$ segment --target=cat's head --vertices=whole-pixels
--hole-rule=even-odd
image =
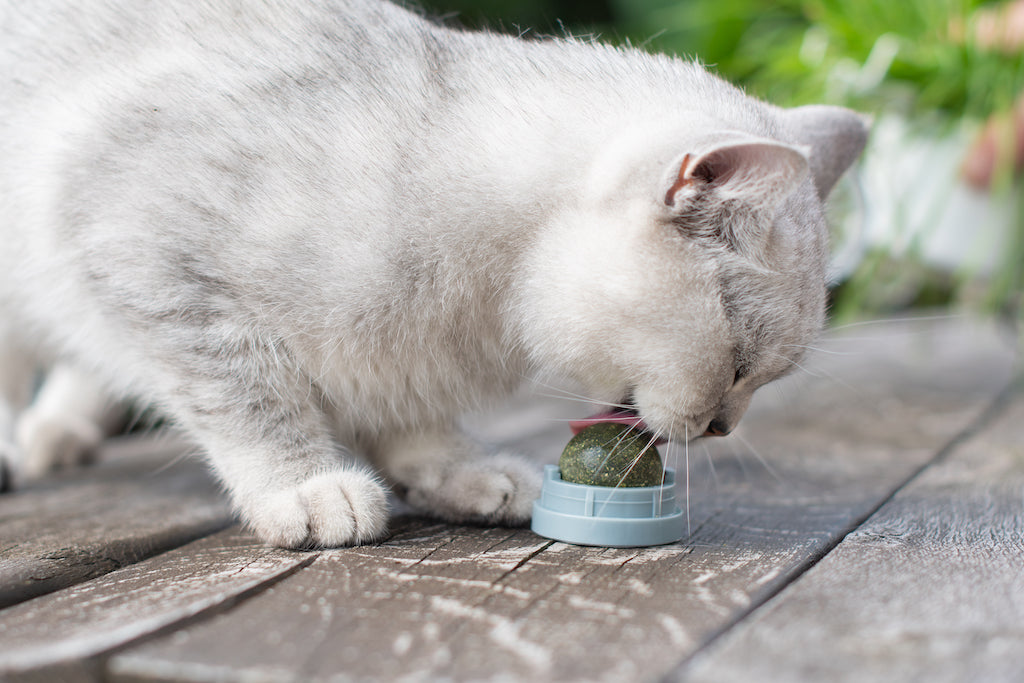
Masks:
[[[850,111],[831,107],[807,107],[774,111],[759,130],[739,130],[691,120],[674,127],[631,131],[610,142],[586,175],[580,192],[544,231],[528,263],[520,318],[527,346],[541,366],[573,377],[597,400],[632,405],[651,429],[675,440],[729,431],[737,424],[758,387],[793,370],[824,325],[826,304],[827,231],[822,204],[840,175],[862,151],[868,130],[862,118]]]

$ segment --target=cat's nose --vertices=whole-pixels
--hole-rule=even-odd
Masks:
[[[724,420],[720,418],[714,418],[709,424],[703,436],[726,436],[731,431],[732,427]]]

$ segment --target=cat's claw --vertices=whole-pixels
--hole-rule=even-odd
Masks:
[[[384,487],[373,475],[355,468],[320,473],[295,486],[269,495],[254,496],[252,502],[243,502],[241,513],[250,528],[264,542],[283,548],[302,549],[356,545],[374,540],[382,535],[386,528],[388,508]]]

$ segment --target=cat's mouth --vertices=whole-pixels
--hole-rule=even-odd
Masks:
[[[569,426],[574,435],[592,425],[602,423],[611,423],[627,425],[640,431],[649,431],[646,424],[639,415],[635,408],[616,408],[616,409],[603,412],[590,417],[570,421]],[[666,439],[658,437],[656,444],[668,443]]]

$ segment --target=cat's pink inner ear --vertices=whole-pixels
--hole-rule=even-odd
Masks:
[[[677,175],[665,197],[666,206],[677,206],[681,203],[679,193],[685,189],[694,186],[721,187],[735,195],[742,196],[755,203],[775,203],[791,191],[806,177],[808,170],[807,155],[802,150],[773,141],[749,138],[745,141],[725,143],[700,155],[686,154],[681,161]]]
[[[685,187],[698,184],[725,183],[736,170],[736,165],[727,163],[711,154],[706,154],[699,157],[688,153],[683,157],[675,181],[666,194],[665,203],[670,206],[676,203],[678,192]]]

